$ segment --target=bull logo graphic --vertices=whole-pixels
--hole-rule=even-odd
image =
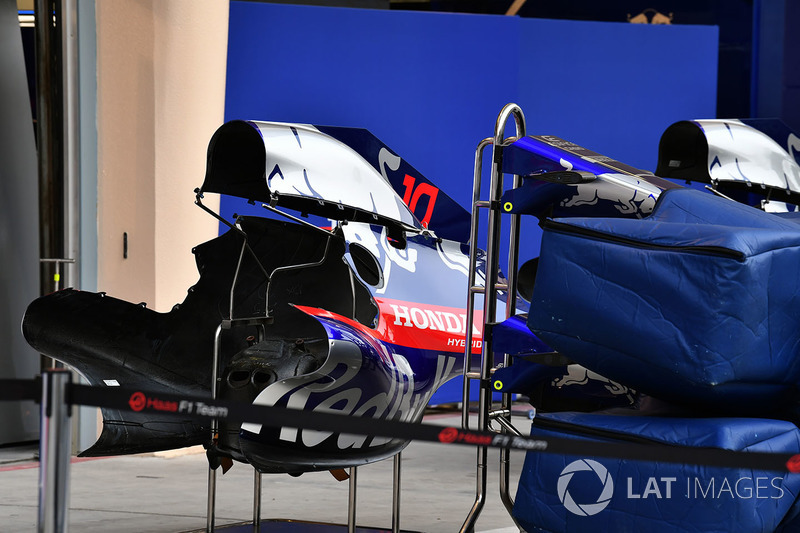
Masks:
[[[609,379],[586,368],[577,364],[571,364],[566,367],[567,373],[559,378],[552,380],[552,387],[561,388],[565,386],[585,385],[592,381],[602,384],[612,394],[616,396],[620,395],[624,395],[628,397],[630,401],[633,401],[632,395],[633,391],[627,387]]]
[[[578,185],[575,196],[561,202],[561,207],[575,207],[589,205],[596,205],[599,201],[611,202],[616,210],[624,215],[640,217],[647,215],[652,211],[655,205],[655,197],[651,194],[646,196],[642,191],[619,186],[597,180],[591,183]]]

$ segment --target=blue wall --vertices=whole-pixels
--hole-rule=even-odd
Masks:
[[[403,12],[241,3],[231,2],[226,111],[226,119],[247,118],[366,128],[465,206],[470,198],[473,154],[478,141],[490,135],[499,109],[518,95],[518,20],[504,17]],[[500,54],[499,45],[506,45],[508,50]]]
[[[517,99],[526,112],[529,133],[550,134],[561,136],[595,151],[615,158],[639,168],[654,170],[656,165],[658,141],[663,130],[675,121],[698,117],[715,118],[718,28],[707,26],[675,26],[532,19],[520,19],[520,82]]]
[[[668,125],[682,119],[715,117],[718,29],[711,26],[659,26],[520,18],[502,16],[349,9],[238,2],[231,2],[225,120],[238,118],[367,128],[466,208],[470,202],[475,147],[481,139],[492,135],[497,114],[507,102],[518,102],[526,115],[529,134],[555,134],[640,168],[655,169],[659,136]],[[533,221],[526,222],[523,259],[537,254],[539,235]],[[221,202],[224,217],[254,209],[227,197]]]
[[[519,102],[527,117],[529,133],[558,135],[641,168],[655,169],[658,137],[670,123],[686,118],[714,117],[718,28],[707,26],[659,26],[534,19],[501,16],[369,10],[231,2],[226,105],[226,120],[238,118],[366,127],[463,205],[469,204],[474,151],[479,140],[491,135],[496,117],[505,102]]]
[[[797,67],[797,58],[800,53],[800,34],[795,30],[800,17],[800,2],[784,0],[756,0],[753,7],[755,15],[754,34],[753,38],[755,55],[753,67],[752,116],[760,118],[781,118],[794,132],[800,132],[800,71]]]

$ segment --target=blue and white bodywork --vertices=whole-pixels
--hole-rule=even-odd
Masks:
[[[722,193],[748,203],[744,196],[748,193],[760,194],[759,202],[766,211],[795,211],[800,187],[800,139],[780,121],[772,119],[760,119],[744,120],[719,119],[676,122],[665,131],[660,141],[657,173],[662,176],[679,178],[711,184]]]

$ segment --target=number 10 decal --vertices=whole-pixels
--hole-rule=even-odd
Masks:
[[[420,220],[422,225],[427,228],[433,213],[434,208],[439,189],[427,183],[421,183],[414,187],[416,180],[413,176],[406,174],[403,181],[403,185],[405,189],[403,196],[403,201],[414,214],[418,202],[423,195],[428,196],[428,202],[425,214]]]

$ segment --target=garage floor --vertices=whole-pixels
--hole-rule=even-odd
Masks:
[[[93,459],[74,459],[71,467],[69,529],[78,532],[128,533],[204,531],[206,526],[207,464],[201,449],[171,457],[147,455]],[[401,528],[405,531],[432,533],[454,533],[461,527],[474,501],[476,448],[466,446],[450,446],[414,442],[402,453]],[[348,481],[338,482],[326,471],[293,478],[287,475],[263,475],[261,532],[343,531],[347,529],[318,529],[310,525],[273,522],[269,519],[285,519],[342,524],[347,524]],[[0,531],[35,531],[37,523],[38,464],[34,459],[35,447],[0,449]],[[390,460],[358,468],[357,477],[357,525],[391,530],[392,464]],[[254,471],[246,465],[236,464],[227,474],[218,476],[216,515],[217,531],[230,531],[226,526],[252,521]],[[489,471],[488,498],[477,524],[476,533],[514,533],[518,531],[502,504],[498,494],[498,450],[489,450]],[[424,422],[447,425],[460,425],[460,415],[450,413],[428,415]],[[512,454],[512,497],[515,493],[524,454],[515,450]],[[515,424],[524,434],[530,426],[525,417],[514,417]],[[237,531],[252,531],[252,526]]]

